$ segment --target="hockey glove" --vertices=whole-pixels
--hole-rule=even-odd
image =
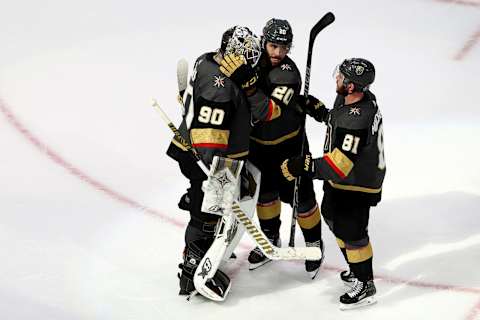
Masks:
[[[301,107],[304,111],[306,113],[312,117],[319,122],[325,122],[328,116],[329,111],[322,102],[315,97],[309,94],[306,98],[304,95],[300,95],[298,100]]]
[[[224,56],[221,62],[220,71],[229,78],[236,84],[243,89],[247,96],[253,95],[256,91],[256,85],[258,78],[258,76],[254,69],[247,63],[244,57],[232,54],[228,54]]]
[[[309,152],[308,154],[295,157],[286,160],[282,163],[281,168],[283,176],[289,181],[293,181],[296,177],[301,176],[313,177],[314,173],[314,164],[312,156]]]

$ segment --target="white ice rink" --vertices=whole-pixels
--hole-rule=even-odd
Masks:
[[[0,14],[0,320],[72,320],[247,319],[439,319],[480,320],[480,125],[478,94],[480,67],[480,1],[415,0],[393,1],[187,1],[170,3],[144,0],[125,2],[117,1],[21,0],[1,2]],[[334,98],[333,68],[345,57],[361,56],[370,59],[376,66],[377,78],[372,90],[377,96],[384,118],[387,171],[383,202],[372,210],[370,228],[379,301],[375,306],[345,312],[339,311],[337,302],[344,289],[337,274],[345,265],[333,237],[324,224],[326,262],[317,280],[309,280],[302,262],[275,262],[255,271],[248,271],[246,257],[254,244],[245,236],[237,251],[238,258],[226,270],[234,282],[228,300],[219,304],[198,297],[189,302],[178,296],[177,266],[183,247],[183,232],[188,216],[175,205],[188,184],[165,152],[172,134],[150,106],[150,97],[156,97],[176,124],[180,119],[180,109],[176,101],[176,61],[184,56],[192,64],[197,55],[218,48],[222,31],[235,24],[249,25],[258,33],[271,16],[290,20],[294,33],[293,58],[304,73],[309,28],[327,11],[334,12],[338,20],[318,36],[314,50],[310,91],[330,106]],[[325,128],[309,119],[307,129],[314,154],[320,156]],[[282,235],[286,244],[291,210],[284,206]],[[320,201],[321,183],[315,184]],[[296,243],[303,244],[300,231]]]

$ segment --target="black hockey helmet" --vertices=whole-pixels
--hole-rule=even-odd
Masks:
[[[346,59],[338,66],[338,70],[344,77],[344,85],[351,83],[355,84],[357,91],[364,91],[368,90],[369,86],[374,82],[375,76],[375,69],[373,64],[369,61],[365,59],[361,58],[349,58],[351,59]]]
[[[293,34],[292,29],[288,21],[280,19],[272,18],[266,24],[263,29],[262,42],[262,46],[265,47],[267,41],[277,44],[284,45],[288,46],[290,49],[293,39]]]
[[[235,26],[228,29],[223,33],[222,38],[220,50],[222,54],[228,54],[232,53],[238,55],[243,55],[248,63],[253,67],[258,63],[261,53],[260,39],[247,27],[241,26]]]

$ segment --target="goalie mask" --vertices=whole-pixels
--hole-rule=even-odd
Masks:
[[[249,28],[241,26],[236,26],[226,30],[222,37],[221,50],[222,54],[228,54],[243,55],[247,62],[250,66],[255,67],[259,60],[261,53],[260,39],[252,32]]]

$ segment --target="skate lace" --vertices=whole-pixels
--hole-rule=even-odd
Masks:
[[[364,287],[364,286],[363,282],[356,280],[355,279],[355,284],[347,294],[352,298],[355,297],[361,293]]]
[[[316,240],[318,241],[309,242],[305,242],[307,248],[308,247],[320,247],[320,240]]]
[[[253,251],[255,253],[260,256],[263,256],[263,253],[259,247],[255,247]]]

